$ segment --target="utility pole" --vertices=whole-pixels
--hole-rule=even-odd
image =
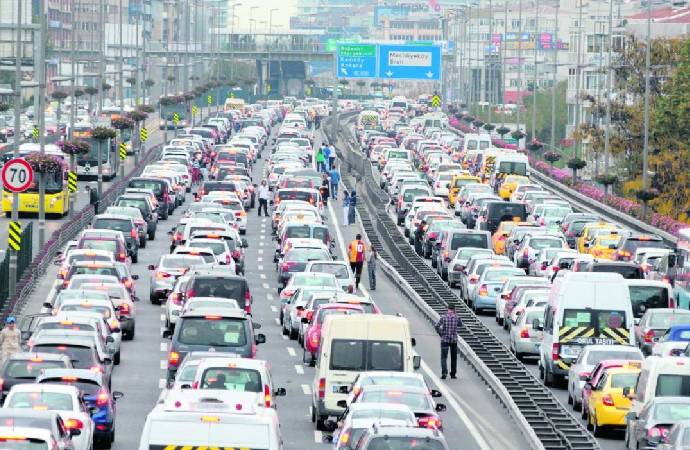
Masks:
[[[609,25],[608,29],[609,33],[609,40],[607,62],[607,81],[606,93],[607,97],[606,104],[606,121],[604,147],[604,173],[609,174],[610,142],[611,107],[612,87],[612,58],[613,36],[613,0],[609,0]]]
[[[21,70],[22,49],[23,45],[22,38],[22,10],[23,0],[17,1],[17,21],[15,51],[15,87],[14,118],[14,139],[13,158],[19,158],[19,152],[20,130],[21,124],[20,118],[22,94],[21,83],[22,79]],[[18,264],[18,256],[17,252],[8,247],[10,254],[8,291],[9,297],[13,297],[16,292],[16,287]],[[18,221],[19,198],[18,193],[12,192],[12,202],[11,221]]]
[[[501,103],[502,107],[501,120],[501,127],[504,128],[505,126],[505,80],[506,66],[505,59],[506,55],[505,48],[506,45],[508,9],[508,1],[506,0],[504,4],[504,26],[503,35],[501,39],[500,46],[500,53],[501,75]]]
[[[489,61],[488,70],[488,90],[489,94],[487,99],[488,107],[488,114],[487,123],[492,123],[492,115],[494,91],[493,68],[493,7],[492,0],[489,0],[489,40],[491,52],[490,53],[491,56]]]
[[[516,104],[517,105],[516,112],[516,130],[520,130],[522,100],[522,34],[523,30],[522,9],[522,0],[519,0],[519,7],[518,18],[519,22],[518,39],[518,59],[517,63],[518,69],[517,93]],[[520,143],[518,139],[517,144],[518,149]]]
[[[75,49],[76,41],[75,37],[76,31],[73,26],[70,32],[70,52],[71,74],[71,102],[68,139],[73,139],[73,131],[76,117],[77,101],[75,94],[77,78],[76,73],[76,54]],[[76,198],[76,192],[70,192],[69,211],[69,217],[72,217],[74,213]],[[70,171],[76,172],[76,159],[75,155],[70,155]],[[72,13],[73,24],[74,22],[75,7],[77,0],[71,0],[70,9]]]
[[[39,72],[38,73],[38,91],[39,95],[38,102],[39,108],[36,114],[38,118],[39,138],[39,147],[41,155],[45,155],[45,102],[47,78],[46,75],[46,64],[47,26],[46,18],[47,8],[47,0],[41,0],[39,4],[40,38],[39,42],[38,63]],[[45,173],[39,173],[39,191],[38,212],[39,218],[38,222],[39,240],[39,247],[42,248],[45,243]]]
[[[100,18],[99,20],[100,42],[99,44],[101,56],[99,63],[99,73],[97,78],[98,82],[98,99],[96,119],[97,121],[100,116],[102,111],[104,96],[103,85],[105,81],[105,65],[106,53],[105,30],[105,0],[100,0],[99,5],[99,14]],[[99,196],[101,193],[99,188],[99,190]]]
[[[558,59],[558,34],[559,28],[558,23],[560,0],[557,0],[555,8],[555,15],[553,37],[552,36],[554,46],[553,50],[554,54],[553,58],[554,60],[552,78],[552,84],[551,113],[551,122],[550,145],[551,151],[555,151],[556,121],[556,103],[557,81]]]
[[[538,55],[539,34],[539,0],[536,0],[535,7],[535,18],[534,41],[534,58],[533,62],[534,70],[532,92],[532,96],[531,139],[533,142],[536,138],[536,116],[538,73],[538,60],[537,53]]]
[[[582,31],[583,9],[583,0],[580,0],[579,5],[579,9],[577,47],[576,72],[576,97],[575,120],[575,132],[576,136],[579,135],[580,117],[580,108],[581,100],[580,102],[581,75],[582,63],[581,65],[582,43]],[[575,157],[579,158],[581,149],[580,142],[580,138],[576,137]]]
[[[648,0],[647,5],[646,49],[645,52],[645,82],[644,105],[644,137],[643,152],[642,185],[643,191],[649,188],[648,170],[649,136],[649,108],[650,86],[651,48],[651,1]],[[645,200],[644,205],[643,219],[646,218],[647,203]]]
[[[120,105],[119,110],[120,117],[124,119],[124,97],[123,93],[124,87],[124,77],[123,62],[124,58],[123,53],[123,1],[119,0],[119,59],[119,101]],[[124,179],[125,173],[125,168],[124,159],[119,159],[119,149],[117,150],[115,158],[119,160],[121,178]],[[124,144],[124,130],[120,130],[120,142]],[[130,145],[133,141],[133,131],[130,140]]]

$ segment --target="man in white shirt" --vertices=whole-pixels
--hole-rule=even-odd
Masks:
[[[268,203],[270,196],[269,189],[267,185],[266,180],[262,180],[260,187],[259,185],[258,194],[259,202],[258,215],[261,216],[262,206],[266,217],[268,214]]]

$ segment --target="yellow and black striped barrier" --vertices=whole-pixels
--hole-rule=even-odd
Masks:
[[[125,160],[127,155],[127,145],[123,142],[122,141],[119,145],[119,156],[121,160]]]
[[[176,127],[179,124],[180,120],[180,118],[179,113],[175,112],[173,115],[173,123]]]
[[[69,192],[76,192],[77,190],[77,173],[73,171],[69,171],[68,174],[68,186]]]
[[[213,96],[209,95],[207,97],[207,103],[209,106],[212,105],[213,100]]]
[[[21,248],[21,226],[20,222],[16,221],[10,221],[8,229],[8,246],[13,250],[18,252]]]
[[[34,126],[32,130],[32,137],[35,142],[38,142],[39,138],[39,130],[38,126]]]
[[[148,139],[148,131],[146,127],[144,126],[142,126],[140,130],[140,139],[142,143],[145,143]]]
[[[192,113],[195,117],[196,116],[199,110],[198,109],[196,105],[193,105],[192,108]]]

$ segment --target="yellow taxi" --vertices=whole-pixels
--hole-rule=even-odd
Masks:
[[[460,174],[453,176],[449,185],[449,189],[448,198],[450,205],[455,205],[455,201],[458,193],[465,185],[475,183],[481,183],[481,179],[478,177],[470,174],[464,173],[466,174]]]
[[[596,258],[601,259],[612,260],[620,242],[621,236],[615,232],[613,233],[604,234],[596,236],[591,244],[585,244],[589,253]]]
[[[632,402],[630,398],[623,395],[623,388],[635,386],[639,374],[641,370],[641,361],[631,361],[620,367],[610,367],[599,379],[597,385],[592,387],[587,407],[588,427],[594,430],[595,436],[600,436],[603,427],[621,427],[626,425],[625,417],[631,406]]]
[[[507,237],[512,229],[517,226],[535,226],[534,224],[529,222],[509,221],[500,222],[498,228],[492,236],[492,246],[495,254],[500,255],[504,254],[505,250],[505,242]]]
[[[586,253],[585,243],[591,242],[594,238],[595,234],[601,234],[600,231],[605,229],[609,229],[612,231],[616,231],[618,227],[614,224],[607,222],[603,221],[599,221],[586,224],[583,228],[581,233],[577,240],[577,248],[578,252],[582,253]]]
[[[529,178],[525,176],[519,175],[507,175],[502,182],[498,191],[498,195],[504,200],[509,200],[516,187],[521,184],[529,184],[530,182]]]

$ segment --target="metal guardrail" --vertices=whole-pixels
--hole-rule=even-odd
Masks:
[[[91,223],[95,214],[93,206],[89,205],[79,212],[70,220],[53,233],[50,238],[34,257],[17,283],[15,296],[9,299],[2,307],[0,311],[3,321],[9,314],[18,315],[24,307],[29,297],[53,261],[58,252],[71,240],[75,238],[79,233]],[[140,164],[131,170],[129,174],[112,185],[103,195],[100,201],[100,208],[103,209],[113,203],[119,195],[123,192],[131,178],[139,175],[145,166],[159,155],[163,144],[159,144],[150,148],[140,160]]]
[[[364,188],[364,202],[358,203],[358,211],[365,231],[372,246],[376,248],[391,273],[402,279],[419,306],[420,311],[428,320],[433,321],[444,311],[449,303],[455,304],[461,320],[459,333],[462,343],[459,347],[462,356],[486,382],[513,417],[532,447],[536,449],[600,449],[599,444],[577,419],[570,414],[548,389],[543,386],[509,350],[474,314],[407,243],[386,211],[388,197],[379,187],[374,179],[370,163],[358,152],[340,145],[339,149],[345,175],[352,173],[361,192]],[[346,126],[339,126],[342,142],[350,146],[354,139]]]

